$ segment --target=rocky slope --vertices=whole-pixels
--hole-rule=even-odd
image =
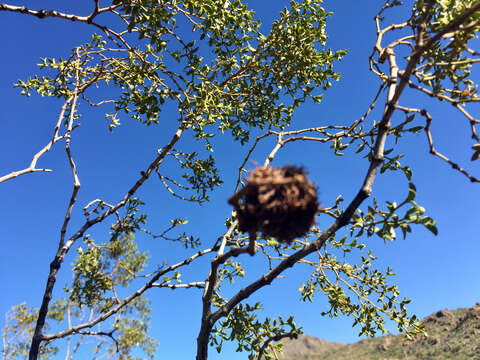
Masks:
[[[278,357],[283,360],[468,360],[480,360],[480,302],[473,307],[468,309],[446,310],[441,310],[423,319],[429,337],[418,336],[410,342],[400,335],[391,335],[370,339],[365,339],[353,344],[346,344],[330,342],[306,335],[299,336],[297,340],[284,340],[284,353]]]

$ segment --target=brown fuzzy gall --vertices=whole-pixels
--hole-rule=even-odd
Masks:
[[[304,236],[315,222],[315,216],[318,206],[317,195],[314,184],[309,181],[303,168],[288,165],[282,168],[262,167],[257,168],[251,172],[246,186],[230,198],[228,202],[233,205],[236,211],[240,231],[249,233],[251,237],[258,232],[262,232],[263,236],[275,237],[280,242],[292,242],[294,238]]]

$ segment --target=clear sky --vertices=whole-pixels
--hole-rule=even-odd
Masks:
[[[417,200],[437,222],[440,234],[436,236],[417,226],[407,238],[386,244],[378,238],[367,239],[366,244],[379,258],[377,266],[382,269],[391,266],[397,274],[394,279],[403,295],[413,300],[408,309],[421,317],[443,308],[469,307],[480,300],[479,264],[480,238],[478,214],[479,184],[474,184],[429,153],[424,132],[403,141],[400,148],[407,154],[401,162],[411,166],[417,188]],[[0,184],[0,280],[5,284],[0,299],[0,313],[5,313],[12,305],[26,301],[31,306],[39,306],[51,260],[57,248],[59,231],[71,191],[71,175],[62,144],[41,158],[39,166],[55,169],[53,173],[31,174]],[[0,12],[1,67],[0,76],[0,175],[25,167],[32,157],[48,140],[61,105],[57,100],[35,96],[22,98],[12,84],[35,73],[40,57],[69,57],[71,48],[88,40],[93,30],[85,25],[53,19],[39,20],[25,15]],[[80,128],[75,131],[72,142],[82,186],[71,227],[72,231],[80,222],[80,208],[92,199],[101,198],[108,202],[116,202],[169,137],[170,131],[175,124],[165,112],[161,125],[148,127],[124,119],[121,126],[111,135],[101,112],[81,108],[85,115]],[[328,46],[334,50],[349,49],[349,53],[334,69],[342,74],[341,80],[325,93],[324,101],[319,105],[307,104],[296,113],[291,130],[334,122],[349,122],[363,115],[374,96],[379,82],[367,69],[375,35],[373,19],[382,1],[329,1],[324,3],[326,10],[334,12],[327,24]],[[150,211],[149,226],[162,230],[172,217],[188,217],[189,223],[186,230],[200,237],[204,244],[213,244],[224,229],[223,222],[231,210],[226,201],[233,191],[238,166],[249,148],[234,144],[227,136],[218,140],[217,162],[225,183],[212,194],[212,201],[201,208],[172,199],[156,181],[150,180],[139,194]],[[333,320],[319,316],[328,304],[320,293],[313,303],[301,303],[298,288],[309,275],[307,268],[296,267],[286,272],[287,277],[256,294],[251,302],[261,301],[267,316],[293,314],[305,333],[332,341],[355,342],[359,329],[351,327],[352,319],[341,317]],[[153,289],[149,294],[154,309],[151,332],[160,343],[156,358],[194,359],[196,337],[200,326],[201,289],[171,291]],[[367,161],[349,152],[342,158],[332,156],[329,147],[316,144],[295,144],[280,151],[275,164],[282,165],[287,163],[303,165],[310,171],[310,177],[318,186],[321,202],[328,205],[341,193],[347,201],[357,192],[367,168]],[[467,124],[446,105],[433,103],[407,91],[401,103],[407,106],[428,107],[435,118],[433,130],[437,147],[480,176],[479,164],[469,162],[471,144]],[[376,180],[373,195],[380,200],[402,201],[408,188],[401,176],[381,175]],[[181,260],[186,252],[180,247],[144,239],[141,245],[151,251],[151,264],[166,258],[171,262]],[[256,0],[247,2],[265,24],[264,31],[288,2],[284,0],[266,1]],[[255,279],[266,266],[261,258],[246,259],[246,281]],[[185,280],[203,281],[207,273],[208,261],[185,274]],[[233,346],[220,356],[211,350],[211,359],[244,359],[245,355],[235,353]],[[273,144],[268,140],[252,156],[261,164]],[[60,290],[71,276],[66,266],[60,273],[57,286]],[[63,1],[43,1],[41,6],[68,10]],[[198,146],[186,138],[180,145],[192,149]],[[100,236],[105,228],[91,230],[92,236]],[[79,5],[84,16],[90,8],[88,1],[88,6]],[[70,265],[74,258],[69,255],[63,265]],[[396,11],[401,21],[407,12]],[[369,121],[378,120],[380,114],[374,113]]]

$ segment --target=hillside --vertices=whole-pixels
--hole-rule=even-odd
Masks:
[[[405,340],[403,336],[389,335],[372,339],[365,339],[353,344],[333,343],[302,334],[297,340],[284,340],[284,353],[278,357],[283,360],[420,360],[480,360],[480,302],[473,307],[468,309],[446,310],[441,310],[423,319],[429,337],[418,336],[412,341]]]

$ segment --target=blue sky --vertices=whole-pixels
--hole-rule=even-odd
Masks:
[[[417,188],[417,200],[437,222],[439,233],[437,237],[417,226],[407,239],[385,244],[379,239],[367,239],[366,244],[379,258],[376,265],[382,269],[391,266],[397,274],[393,279],[404,296],[412,299],[409,310],[421,317],[443,308],[469,307],[480,300],[478,203],[480,188],[439,160],[429,155],[425,135],[421,133],[404,140],[400,147],[405,156],[402,162],[411,166]],[[40,159],[39,165],[55,169],[52,173],[26,175],[0,185],[0,237],[3,247],[0,257],[0,280],[7,285],[0,300],[0,313],[4,313],[13,305],[24,301],[33,306],[39,306],[51,259],[56,250],[58,235],[71,191],[71,175],[61,143]],[[89,39],[92,30],[85,25],[52,19],[40,20],[22,15],[0,12],[0,38],[2,46],[0,88],[2,103],[0,110],[0,175],[25,167],[32,157],[48,140],[62,104],[56,100],[37,96],[22,98],[12,84],[35,73],[40,57],[67,57],[73,47]],[[145,127],[126,118],[115,132],[109,134],[102,112],[81,108],[85,115],[80,128],[75,131],[72,142],[82,185],[77,209],[72,220],[71,231],[80,224],[80,208],[90,200],[98,197],[112,203],[119,199],[162,145],[168,140],[175,123],[167,119],[157,126]],[[327,24],[328,46],[334,50],[349,49],[349,53],[334,69],[342,74],[341,80],[325,93],[324,101],[319,105],[307,104],[296,112],[291,130],[334,122],[349,122],[360,117],[366,110],[377,89],[378,81],[368,70],[368,60],[375,36],[373,18],[381,1],[328,1],[324,2],[325,9],[334,12]],[[232,211],[225,200],[232,194],[238,167],[248,150],[226,136],[217,140],[217,162],[225,183],[211,195],[212,202],[200,207],[172,199],[155,180],[150,180],[139,194],[150,211],[149,225],[160,230],[167,226],[169,217],[188,217],[187,231],[200,237],[204,244],[211,244],[222,234],[224,218]],[[299,266],[288,270],[286,279],[280,279],[254,296],[251,302],[262,301],[265,316],[293,314],[305,333],[332,341],[355,342],[359,330],[351,327],[352,320],[348,318],[327,319],[320,316],[327,303],[320,293],[313,303],[302,304],[297,289],[309,274],[308,269]],[[201,289],[172,291],[152,289],[150,297],[154,311],[152,318],[152,333],[160,342],[156,358],[194,358],[195,342],[200,324]],[[328,205],[341,193],[348,202],[358,190],[367,167],[367,161],[349,152],[343,157],[334,157],[327,146],[314,143],[295,143],[278,153],[275,165],[292,164],[304,165],[310,172],[310,178],[317,184],[321,202]],[[435,119],[433,131],[438,148],[478,175],[480,171],[478,164],[469,162],[471,142],[466,122],[444,104],[438,104],[407,91],[401,102],[405,106],[428,107]],[[380,200],[402,201],[408,188],[400,175],[381,175],[376,180],[373,195]],[[140,238],[141,246],[150,250],[152,264],[164,258],[173,263],[186,254],[181,247]],[[248,1],[265,25],[264,32],[288,1]],[[255,279],[267,266],[260,257],[246,259],[246,281]],[[184,274],[185,280],[203,281],[209,264],[205,263]],[[266,140],[251,157],[261,164],[273,144]],[[232,345],[221,357],[212,350],[211,359],[244,359],[245,355],[235,353]],[[59,275],[57,288],[61,289],[71,276],[66,267]],[[42,2],[45,7],[66,9],[62,1]],[[186,137],[180,145],[192,149],[198,146]],[[91,230],[92,236],[103,236],[106,227]],[[380,115],[376,111],[368,121],[378,120]],[[70,264],[74,257],[68,256],[64,264]],[[328,223],[327,219],[319,219],[320,226]],[[401,17],[409,12],[396,11]],[[87,14],[88,6],[80,12]]]

